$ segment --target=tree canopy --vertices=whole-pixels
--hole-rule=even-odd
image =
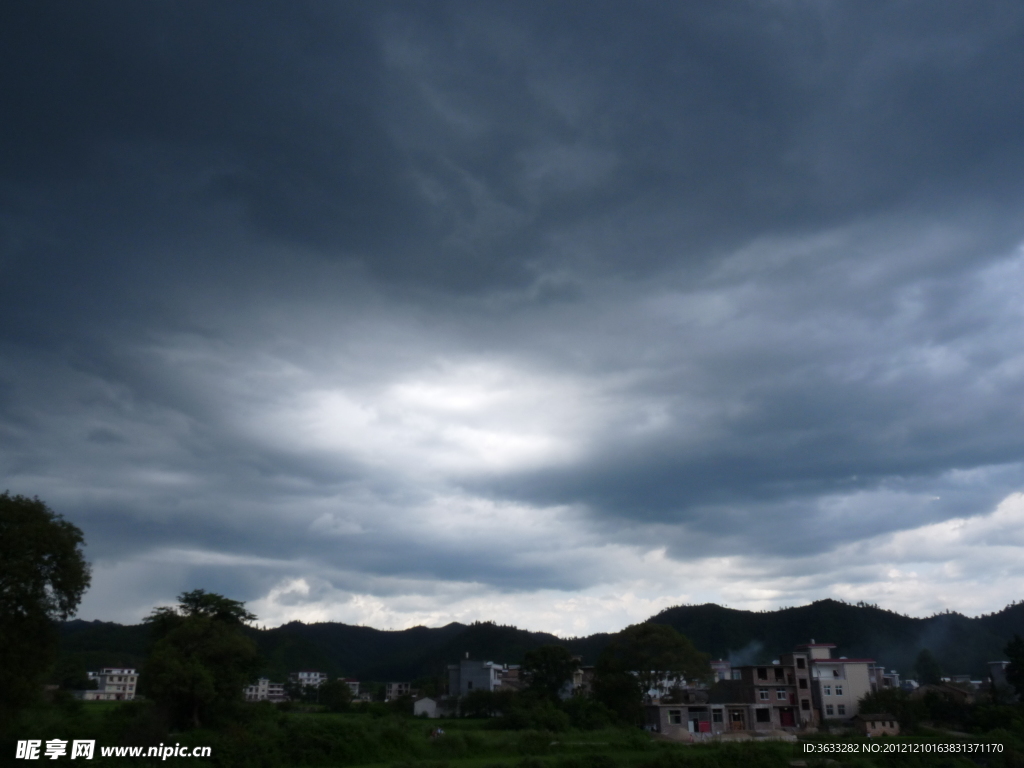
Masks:
[[[245,604],[201,589],[181,594],[178,606],[157,608],[146,620],[153,632],[153,647],[139,678],[145,693],[162,707],[175,725],[198,727],[212,715],[216,715],[243,698],[245,686],[251,683],[259,670],[260,661],[255,644],[241,632],[244,624],[257,618],[244,608]]]
[[[699,652],[687,638],[668,625],[646,623],[629,626],[609,643],[598,662],[598,668],[614,668],[628,671],[635,675],[644,691],[661,688],[667,680],[682,679],[693,681],[709,679],[710,673],[710,657],[706,654]]]
[[[244,608],[243,602],[233,600],[215,593],[209,593],[202,589],[197,589],[192,591],[183,593],[179,596],[177,605],[172,607],[165,606],[156,608],[144,621],[150,625],[153,638],[159,639],[190,618],[208,618],[230,626],[240,626],[256,620],[256,616]]]
[[[527,677],[529,689],[553,701],[557,701],[564,686],[572,682],[574,674],[581,664],[563,645],[546,645],[529,651],[525,655],[521,668]]]
[[[84,540],[82,531],[37,499],[6,493],[0,494],[0,660],[0,720],[35,697],[56,655],[56,634],[53,623],[73,615],[90,581],[90,570],[81,549]]]
[[[595,670],[594,695],[623,720],[631,723],[639,719],[643,697],[651,690],[663,690],[670,681],[688,681],[707,680],[710,676],[710,656],[698,651],[686,637],[667,625],[646,623],[627,627],[610,642],[600,656]]]
[[[1019,698],[1024,702],[1024,639],[1015,633],[1013,638],[1004,649],[1010,663],[1005,670],[1006,680],[1015,690]]]

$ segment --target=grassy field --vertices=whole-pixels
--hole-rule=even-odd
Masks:
[[[789,768],[793,764],[855,768],[915,768],[919,766],[961,768],[983,765],[996,768],[1024,766],[1019,750],[977,760],[951,755],[804,755],[802,744],[755,741],[690,745],[661,740],[635,728],[559,732],[495,730],[493,720],[427,720],[389,715],[277,712],[271,705],[247,707],[240,719],[210,730],[202,729],[167,735],[145,704],[124,705],[97,702],[61,710],[53,707],[30,713],[17,727],[16,739],[96,739],[98,753],[90,765],[208,765],[226,768],[342,768],[346,766],[369,768],[735,768]],[[99,746],[147,746],[159,743],[212,747],[212,759],[171,758],[164,762],[145,758],[101,758]],[[832,737],[822,734],[810,739],[829,741],[858,741],[851,737]],[[932,734],[930,740],[946,740],[941,734]],[[2,747],[13,754],[13,742]],[[440,726],[444,735],[431,735]]]

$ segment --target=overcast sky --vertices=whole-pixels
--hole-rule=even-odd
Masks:
[[[79,616],[133,623],[185,590],[203,587],[247,602],[263,623],[332,620],[389,628],[487,619],[570,636],[620,628],[674,604],[712,602],[753,610],[829,598],[867,601],[917,616],[949,608],[976,616],[1024,596],[1024,7],[1018,2],[411,2],[125,2],[5,4],[0,28],[0,490],[38,496],[83,529],[95,575]]]

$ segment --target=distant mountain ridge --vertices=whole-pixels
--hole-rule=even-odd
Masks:
[[[647,621],[672,626],[691,639],[697,648],[717,658],[730,658],[736,663],[768,662],[801,643],[811,641],[836,643],[836,655],[873,658],[888,668],[910,675],[916,655],[925,647],[932,651],[947,674],[985,675],[987,662],[1004,658],[1003,649],[1015,633],[1024,636],[1024,603],[1015,603],[998,612],[974,618],[948,612],[925,618],[912,618],[873,606],[826,599],[799,607],[760,612],[736,610],[713,604],[670,607]],[[268,630],[248,629],[266,660],[265,673],[278,680],[291,671],[310,668],[362,680],[409,680],[443,674],[446,665],[465,656],[517,664],[528,650],[547,644],[561,644],[583,657],[584,663],[592,664],[614,634],[564,639],[548,634],[485,622],[468,625],[453,623],[437,628],[416,627],[396,632],[330,622],[310,624],[294,622]],[[141,665],[147,652],[148,628],[144,625],[125,626],[113,623],[75,620],[61,624],[61,652],[91,669],[111,665]]]

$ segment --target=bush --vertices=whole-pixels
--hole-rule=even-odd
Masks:
[[[570,716],[546,699],[533,699],[521,698],[504,716],[496,721],[493,727],[512,730],[534,730],[554,732],[563,732],[569,729],[571,723]]]
[[[563,711],[568,715],[571,727],[580,730],[599,730],[610,726],[614,719],[614,714],[602,703],[592,698],[584,696],[577,696],[569,699],[562,704]]]
[[[469,749],[465,735],[458,733],[444,734],[434,739],[430,744],[430,749],[438,756],[446,758],[459,758],[467,756]]]
[[[528,755],[548,754],[551,750],[551,746],[554,739],[552,732],[542,731],[525,731],[519,737],[516,744],[516,748],[521,754]]]

